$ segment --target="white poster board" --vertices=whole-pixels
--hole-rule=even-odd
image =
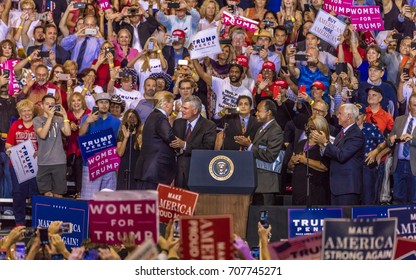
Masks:
[[[27,140],[17,145],[12,147],[9,149],[11,153],[10,158],[18,180],[19,184],[29,180],[37,176],[38,169],[37,158],[34,157],[35,150],[31,140]]]
[[[337,47],[340,43],[338,39],[341,34],[343,34],[346,28],[346,24],[335,17],[324,11],[321,8],[318,13],[314,22],[309,31],[310,32],[318,37],[323,40],[327,42],[334,47]]]
[[[218,54],[222,52],[221,49],[219,40],[216,28],[212,28],[210,29],[203,30],[197,33],[193,36],[191,41],[192,47],[190,50],[190,55],[191,59],[198,59]]]

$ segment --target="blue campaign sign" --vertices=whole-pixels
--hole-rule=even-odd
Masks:
[[[389,260],[393,258],[393,251],[396,237],[395,232],[397,224],[397,219],[393,218],[380,218],[376,219],[359,219],[355,220],[347,219],[325,219],[322,244],[322,259],[327,260]]]
[[[88,158],[94,155],[99,152],[112,147],[116,147],[116,138],[114,135],[113,131],[110,127],[109,129],[102,130],[98,132],[84,135],[83,136],[79,136],[78,140],[81,152],[82,157],[85,162]]]
[[[397,217],[397,236],[410,239],[416,239],[416,206],[404,206],[388,210],[388,216],[394,218],[392,217]]]
[[[32,227],[48,227],[51,222],[56,221],[62,221],[66,223],[72,223],[72,233],[62,234],[61,236],[67,248],[80,247],[83,240],[85,240],[88,236],[88,202],[79,200],[45,197],[47,196],[32,196]]]
[[[356,207],[352,208],[352,215],[351,215],[353,219],[360,218],[384,218],[388,217],[388,209],[401,207],[403,206],[392,205],[390,206],[376,206]]]
[[[288,209],[288,237],[292,238],[296,236],[308,235],[316,233],[322,231],[324,218],[342,218],[343,215],[342,208],[307,208],[303,209]]]

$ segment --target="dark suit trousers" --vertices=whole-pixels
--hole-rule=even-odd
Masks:
[[[148,182],[139,180],[137,181],[136,182],[136,189],[141,190],[156,190],[158,185],[157,183]]]
[[[336,196],[332,194],[331,195],[331,205],[336,205],[340,206],[347,205],[360,205],[360,194],[356,194],[350,193],[352,194],[345,194]]]

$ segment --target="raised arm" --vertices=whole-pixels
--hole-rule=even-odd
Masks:
[[[211,87],[212,85],[212,76],[207,74],[203,69],[201,65],[199,64],[198,60],[194,59],[192,61],[195,69],[198,75],[204,80],[207,85]]]

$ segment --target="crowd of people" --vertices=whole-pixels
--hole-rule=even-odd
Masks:
[[[75,182],[76,198],[88,200],[93,198],[94,193],[103,189],[120,190],[154,189],[161,183],[187,189],[192,151],[197,149],[251,151],[256,159],[257,184],[251,203],[255,205],[276,205],[276,194],[292,191],[294,205],[347,205],[416,204],[416,143],[413,139],[416,113],[415,72],[416,42],[414,37],[416,14],[408,2],[400,0],[354,1],[354,5],[380,5],[384,16],[384,31],[357,31],[346,17],[330,13],[347,22],[345,32],[338,37],[339,45],[334,47],[309,31],[324,2],[320,0],[305,1],[285,0],[277,8],[275,1],[257,0],[204,0],[158,1],[111,0],[111,9],[103,10],[96,0],[69,1],[3,0],[0,4],[0,114],[1,150],[0,197],[13,197],[13,208],[0,209],[5,215],[14,214],[17,225],[25,225],[25,199],[36,194],[59,198],[67,194],[67,179]],[[91,181],[86,159],[82,159],[78,136],[90,135],[110,128],[117,140],[116,151],[121,160],[119,168]],[[38,164],[37,177],[20,183],[9,161],[10,148],[27,140],[33,143]],[[213,28],[218,31],[221,52],[201,59],[191,59],[193,34]],[[255,32],[223,23],[224,13],[256,20],[259,24]]]

